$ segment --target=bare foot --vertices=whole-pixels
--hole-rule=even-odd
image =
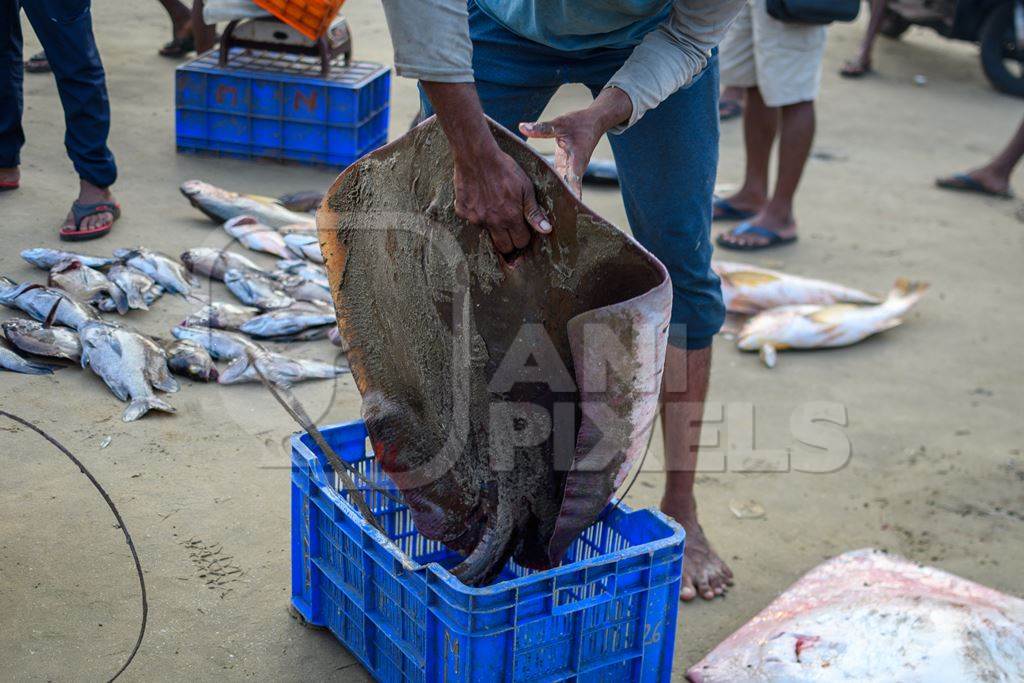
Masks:
[[[84,180],[80,180],[80,193],[76,201],[80,204],[93,204],[105,202],[113,204],[115,200],[109,188],[100,188]],[[73,212],[69,212],[64,224],[64,229],[72,231],[87,231],[95,229],[103,225],[111,223],[115,220],[113,213],[105,211],[84,218],[79,226],[75,228],[75,220]]]
[[[791,215],[784,217],[767,210],[761,210],[736,229],[720,234],[718,238],[719,242],[737,248],[755,248],[767,246],[780,241],[789,242],[796,238],[797,232],[797,225]],[[773,239],[759,230],[748,230],[744,226],[755,226],[776,235],[778,239]]]
[[[697,519],[696,511],[694,505],[686,506],[682,509],[672,509],[671,505],[663,501],[661,508],[664,513],[672,517],[682,525],[686,532],[682,584],[680,598],[685,601],[691,601],[698,595],[707,600],[723,595],[733,583],[733,575],[730,569],[711,547]]]

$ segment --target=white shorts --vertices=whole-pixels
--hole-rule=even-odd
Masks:
[[[769,16],[766,9],[766,0],[748,0],[747,5],[741,10],[722,43],[719,50],[721,81],[727,87],[758,87],[766,104],[771,107],[779,107],[816,99],[820,86],[822,62],[826,40],[826,26],[804,25],[781,22]]]

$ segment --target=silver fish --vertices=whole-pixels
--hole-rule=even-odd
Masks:
[[[132,249],[118,249],[114,251],[114,255],[128,265],[146,274],[169,292],[182,295],[187,295],[195,285],[195,281],[184,267],[167,255],[147,249],[143,247]]]
[[[245,336],[231,332],[218,330],[207,327],[192,327],[178,324],[171,332],[176,339],[186,339],[194,341],[205,348],[215,360],[232,360],[245,356],[250,352],[259,351],[263,348]]]
[[[49,284],[68,292],[81,301],[96,304],[107,299],[112,301],[117,312],[124,315],[129,309],[129,302],[126,293],[113,283],[102,273],[76,260],[60,262],[50,270],[49,279]]]
[[[188,316],[181,324],[192,327],[207,327],[225,330],[237,330],[247,321],[259,314],[260,310],[256,308],[223,302],[213,302],[199,309]]]
[[[288,248],[296,255],[322,265],[324,260],[321,250],[319,239],[315,234],[303,233],[291,233],[284,235],[283,239]]]
[[[316,341],[328,338],[332,326],[320,326],[307,329],[294,334],[270,338],[269,341],[278,342],[299,342]]]
[[[154,393],[154,388],[167,392],[178,391],[178,383],[170,376],[163,350],[151,340],[124,327],[100,321],[91,321],[83,325],[79,332],[83,349],[81,361],[83,367],[89,366],[120,400],[130,402],[122,416],[125,422],[136,420],[151,410],[175,412],[173,407]]]
[[[222,189],[199,180],[187,180],[179,188],[191,204],[213,220],[220,223],[241,215],[251,215],[261,222],[274,228],[296,223],[313,223],[311,215],[294,212],[283,207],[272,198],[237,193]]]
[[[319,284],[326,288],[329,288],[329,282],[326,270],[323,266],[312,263],[303,259],[282,259],[277,262],[277,269],[273,274],[280,279],[290,275],[299,277],[303,280]]]
[[[76,260],[89,267],[101,269],[116,263],[117,259],[109,257],[101,257],[45,248],[34,248],[21,251],[21,257],[29,263],[41,269],[48,270],[63,261]]]
[[[306,380],[335,378],[349,372],[348,368],[317,361],[291,358],[282,354],[262,350],[244,355],[232,361],[219,378],[219,384],[230,384],[260,381],[260,373],[274,385],[286,386]]]
[[[324,193],[320,191],[300,191],[279,196],[276,201],[287,209],[297,212],[314,212],[319,206],[323,199]]]
[[[32,283],[17,284],[5,277],[0,277],[0,304],[19,309],[40,321],[45,321],[53,313],[52,322],[76,329],[86,322],[99,319],[99,315],[89,307],[76,300],[67,292]]]
[[[78,363],[81,356],[81,344],[77,332],[61,327],[47,327],[35,320],[12,318],[0,321],[0,327],[9,343],[21,351],[38,356],[63,359]]]
[[[226,221],[223,226],[224,230],[231,236],[239,241],[242,245],[251,250],[275,255],[281,258],[289,258],[291,254],[283,236],[273,228],[261,223],[251,216],[240,216]]]
[[[118,264],[111,267],[105,276],[125,294],[129,309],[148,310],[149,306],[164,293],[164,289],[149,276],[133,267]],[[112,301],[105,305],[102,301],[99,306],[101,310],[108,311],[112,309]]]
[[[284,292],[293,298],[298,301],[325,303],[326,304],[333,304],[329,286],[324,286],[318,283],[298,278],[290,278],[281,282],[281,286]]]
[[[240,327],[240,331],[257,338],[274,338],[295,335],[311,328],[329,325],[335,322],[334,310],[318,313],[288,308],[284,308],[266,312],[251,319]]]
[[[167,365],[173,373],[188,377],[197,381],[212,382],[218,380],[218,371],[210,354],[204,346],[190,339],[176,339],[163,344],[167,355]]]
[[[49,366],[23,358],[13,351],[0,345],[0,369],[6,370],[18,373],[38,375],[53,373],[53,369]]]
[[[260,271],[259,266],[245,256],[224,250],[205,247],[200,247],[183,252],[180,256],[181,261],[189,271],[214,279],[222,281],[224,273],[230,269],[246,270],[248,269]]]
[[[231,269],[224,274],[224,282],[228,289],[244,304],[258,307],[262,310],[267,310],[287,307],[294,303],[294,299],[286,294],[272,278],[253,271],[243,271]]]

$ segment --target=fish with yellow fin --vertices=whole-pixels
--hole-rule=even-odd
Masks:
[[[750,318],[737,335],[737,347],[745,351],[759,351],[763,362],[773,368],[777,350],[828,348],[852,345],[868,337],[901,324],[904,316],[923,296],[928,287],[926,283],[898,279],[884,301],[876,305],[863,305],[844,303],[822,305],[808,304],[783,306],[762,312]]]
[[[880,304],[878,297],[863,291],[826,281],[788,274],[747,264],[724,261],[714,261],[711,266],[721,279],[723,296],[727,310],[732,313],[753,314],[782,306],[805,304],[825,305],[837,303]]]

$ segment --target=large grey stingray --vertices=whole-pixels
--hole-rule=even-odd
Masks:
[[[350,349],[349,364],[363,398],[363,414],[376,458],[404,495],[419,532],[467,556],[452,572],[467,584],[478,585],[494,579],[511,556],[523,567],[542,569],[557,565],[574,539],[593,523],[642,452],[657,410],[672,290],[665,267],[637,243],[580,203],[540,156],[499,125],[491,124],[497,143],[527,171],[554,226],[550,236],[538,236],[510,262],[495,251],[488,233],[454,215],[451,151],[438,123],[431,119],[350,167],[336,180],[316,216],[341,332]]]

